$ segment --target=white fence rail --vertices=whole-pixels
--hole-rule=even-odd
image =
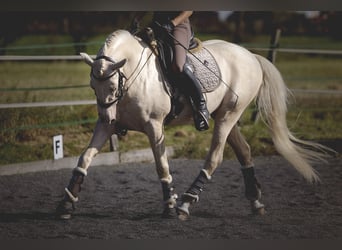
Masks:
[[[64,61],[71,60],[82,60],[81,56],[79,55],[53,55],[31,56],[9,55],[1,55],[0,57],[0,61],[47,61],[66,60]],[[342,50],[335,50],[313,49],[303,49],[281,48],[272,48],[273,51],[280,52],[293,53],[310,54],[333,55],[342,55]],[[249,47],[245,47],[250,50],[265,51],[269,51],[270,49],[271,48]],[[95,55],[91,55],[91,57],[95,58]]]
[[[77,100],[75,101],[69,101],[49,102],[41,102],[21,103],[12,103],[0,104],[0,109],[17,108],[24,108],[43,107],[51,107],[64,106],[83,105],[91,105],[96,104],[96,100]]]
[[[277,52],[296,53],[307,54],[315,54],[336,55],[342,55],[342,50],[331,50],[313,49],[300,49],[282,48],[275,48],[272,50],[275,50]],[[247,49],[252,50],[264,51],[268,51],[271,49],[267,48],[248,47]]]
[[[44,61],[67,60],[80,60],[82,59],[80,55],[56,55],[32,56],[23,56],[17,55],[19,56],[13,55],[4,55],[0,56],[0,61]]]
[[[42,102],[20,103],[12,103],[0,104],[0,109],[22,108],[46,107],[68,106],[79,105],[94,105],[96,104],[96,100],[77,100],[75,101],[69,101],[47,102]],[[342,97],[342,91],[334,90],[320,90],[294,89],[290,89],[292,93],[296,94],[312,94],[341,95]]]

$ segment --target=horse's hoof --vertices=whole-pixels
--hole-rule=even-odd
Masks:
[[[257,215],[265,215],[266,211],[265,210],[265,206],[257,200],[252,202],[251,201],[252,213],[252,214]]]
[[[55,214],[55,218],[58,220],[70,220],[72,217],[72,213],[68,212],[69,211],[65,211],[59,210],[57,209],[56,213]]]
[[[183,203],[181,206],[177,207],[177,210],[178,218],[183,221],[187,220],[189,217],[190,216],[189,209],[190,204],[188,203]]]
[[[56,219],[65,220],[70,220],[72,217],[72,213],[73,213],[75,209],[74,204],[68,201],[64,200],[62,200],[57,207],[55,213]]]
[[[182,221],[185,221],[189,219],[189,214],[186,213],[182,211],[178,211],[178,219]]]
[[[57,215],[57,218],[61,220],[69,220],[73,217],[72,216],[71,214],[59,214],[61,215]]]
[[[255,209],[251,212],[255,215],[262,215],[262,216],[266,214],[266,211],[264,207],[260,207],[262,208]]]

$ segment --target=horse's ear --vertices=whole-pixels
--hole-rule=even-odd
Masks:
[[[86,63],[90,66],[92,66],[94,61],[93,60],[87,53],[82,53],[81,51],[80,55]]]
[[[120,68],[126,63],[127,59],[124,59],[118,62],[113,65],[113,70],[119,69]]]

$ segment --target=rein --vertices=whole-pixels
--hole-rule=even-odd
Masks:
[[[143,69],[144,68],[151,57],[153,53],[152,51],[151,53],[146,60],[143,65],[140,69],[139,71],[131,82],[129,86],[126,87],[126,92],[127,92],[129,88],[130,88],[135,81],[136,79],[140,74]],[[127,82],[134,74],[137,70],[140,63],[142,59],[142,56],[145,50],[145,47],[142,53],[141,52],[141,57],[138,64],[132,74],[127,78],[126,79]]]

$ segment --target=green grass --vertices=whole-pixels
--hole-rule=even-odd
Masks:
[[[285,79],[286,83],[289,88],[310,89],[323,89],[338,90],[342,90],[342,59],[334,57],[331,58],[327,57],[303,57],[303,55],[301,59],[296,58],[292,60],[290,59],[282,60],[282,55],[279,55],[279,59],[275,63]]]
[[[66,100],[79,100],[94,99],[94,95],[92,90],[89,86],[89,74],[90,70],[89,66],[82,62],[4,62],[0,64],[0,74],[2,77],[0,91],[1,89],[0,103],[25,102],[57,101]],[[68,88],[66,87],[79,86],[78,88]],[[66,88],[64,89],[57,89],[59,88]],[[31,90],[36,89],[36,91]]]
[[[84,150],[90,140],[97,116],[96,106],[92,105],[76,106],[41,108],[0,109],[0,165],[5,164],[46,159],[52,159],[52,136],[59,134],[64,135],[64,150],[65,156],[77,156]],[[30,102],[95,99],[93,91],[89,86],[89,66],[82,62],[0,62],[0,74],[2,78],[0,86],[0,103]],[[342,139],[342,129],[340,125],[342,118],[342,101],[340,95],[332,94],[321,95],[313,94],[296,94],[296,99],[289,104],[288,123],[291,130],[300,138],[313,140],[334,139]],[[289,87],[304,89],[342,90],[342,58],[335,56],[319,56],[278,53],[276,63]],[[173,127],[166,127],[166,146],[174,146],[176,150],[176,157],[184,157],[204,159],[205,155],[209,150],[213,125],[212,123],[210,129],[204,132],[197,132],[192,125]],[[270,139],[267,129],[262,122],[255,123],[250,119],[254,107],[250,107],[241,118],[241,130],[250,144],[254,155],[264,155],[276,153]],[[308,49],[319,41],[321,49],[342,49],[341,43],[337,43],[326,38],[311,39],[305,38],[284,37],[280,39],[283,47],[287,44]],[[149,147],[147,137],[140,133],[129,131],[127,135],[120,140],[120,150],[124,151]],[[95,54],[101,45],[99,41],[107,36],[93,37],[90,45],[86,49],[89,54]],[[225,158],[234,158],[232,150],[227,146],[225,150]],[[252,42],[268,44],[270,38],[262,37]],[[27,38],[26,42],[39,43],[38,39]],[[207,35],[200,39],[212,39],[213,35]],[[109,142],[104,147],[103,151],[109,151]],[[62,38],[61,42],[68,42],[68,38]],[[40,54],[36,51],[27,53]]]
[[[75,49],[73,45],[72,47],[73,40],[71,36],[53,35],[27,35],[29,36],[24,36],[18,39],[9,45],[7,46],[6,53],[8,55],[53,55],[64,54],[66,55],[71,54],[75,54]]]

